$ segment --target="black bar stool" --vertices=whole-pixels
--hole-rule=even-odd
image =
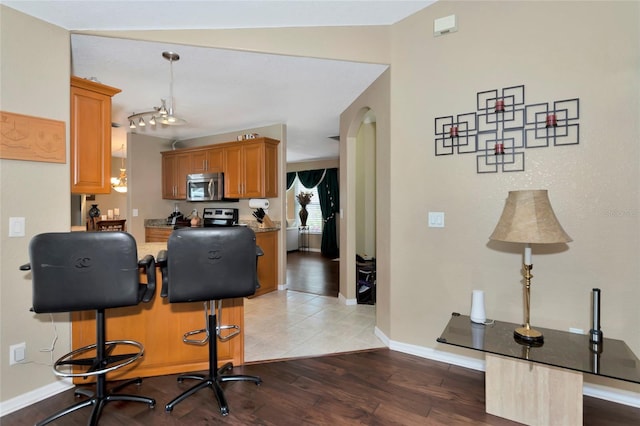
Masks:
[[[105,405],[113,401],[128,401],[146,403],[151,407],[155,407],[155,399],[144,396],[114,393],[133,383],[140,384],[142,379],[131,379],[107,391],[106,374],[139,360],[144,355],[144,348],[139,342],[128,340],[106,341],[105,309],[132,306],[151,301],[155,292],[155,260],[150,254],[138,262],[136,242],[130,234],[119,232],[74,232],[70,233],[48,233],[36,235],[29,243],[30,264],[20,266],[21,270],[30,270],[32,274],[33,300],[32,312],[41,313],[53,313],[92,310],[96,310],[96,343],[75,350],[57,360],[54,365],[54,374],[63,377],[96,377],[95,392],[76,390],[76,395],[89,397],[40,421],[37,425],[44,425],[81,408],[94,406],[88,424],[96,425]],[[141,284],[139,278],[141,269],[146,272],[147,284]]]
[[[229,362],[218,369],[217,348],[217,339],[227,340],[238,333],[237,326],[223,326],[216,323],[216,301],[253,295],[258,287],[256,257],[261,251],[257,246],[254,232],[248,227],[187,228],[175,230],[169,238],[167,250],[159,253],[157,259],[161,268],[163,285],[161,295],[168,298],[170,303],[179,303],[200,301],[205,302],[205,311],[208,311],[206,329],[186,333],[183,339],[186,343],[208,344],[209,360],[209,370],[207,375],[186,374],[178,378],[179,384],[185,379],[195,379],[201,381],[181,394],[166,405],[166,411],[172,411],[174,406],[201,389],[210,388],[214,391],[222,415],[228,415],[229,409],[221,384],[232,381],[251,381],[258,385],[263,381],[257,376],[224,374],[232,371],[233,365]],[[193,340],[188,337],[200,333],[206,333],[203,340]],[[231,328],[237,330],[230,335],[222,336],[220,331]]]

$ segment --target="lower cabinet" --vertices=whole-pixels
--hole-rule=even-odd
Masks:
[[[174,230],[170,228],[165,228],[145,227],[145,243],[158,242],[167,242],[170,235]]]
[[[261,287],[258,289],[253,297],[277,290],[277,279],[278,257],[277,242],[278,231],[269,231],[267,232],[256,232],[256,243],[263,250],[264,255],[258,258],[258,268],[257,266],[258,279]]]

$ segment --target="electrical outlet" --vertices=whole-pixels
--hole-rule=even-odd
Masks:
[[[13,365],[22,362],[26,359],[26,342],[20,342],[22,343],[15,344],[10,346],[10,365]]]

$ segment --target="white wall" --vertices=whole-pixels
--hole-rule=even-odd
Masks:
[[[532,287],[532,321],[541,326],[566,330],[570,327],[589,329],[591,287],[603,288],[603,324],[607,336],[626,340],[636,353],[640,353],[640,334],[627,332],[640,326],[640,312],[630,300],[640,300],[640,288],[637,284],[637,258],[640,245],[639,196],[638,98],[640,59],[638,3],[584,2],[556,2],[550,14],[548,4],[537,2],[441,2],[394,27],[391,104],[393,121],[391,152],[392,234],[392,300],[404,301],[393,305],[393,337],[402,341],[431,347],[451,311],[468,312],[471,289],[485,289],[488,315],[517,323],[522,319],[522,290],[519,283],[522,247],[492,244],[487,241],[500,215],[509,189],[548,189],[557,217],[574,240],[566,251],[552,254],[534,246],[534,277]],[[478,91],[524,84],[527,104],[580,97],[580,145],[526,150],[526,171],[518,173],[477,174],[474,155],[434,156],[434,117],[474,111]],[[425,28],[434,18],[456,13],[459,23],[458,32],[435,38]],[[445,211],[446,227],[442,229],[426,227],[425,211]],[[417,270],[429,272],[417,279]]]
[[[70,62],[68,32],[0,5],[0,110],[67,122],[66,139],[67,160],[66,164],[10,160],[0,160],[0,296],[0,402],[56,381],[48,365],[51,361],[50,353],[41,353],[38,349],[49,347],[55,335],[49,315],[38,315],[31,313],[31,285],[30,274],[18,270],[19,266],[29,262],[28,245],[31,238],[38,233],[68,231],[70,226],[69,122],[70,104],[69,86]],[[70,350],[70,329],[66,315],[55,315],[58,339],[53,356],[54,360]],[[9,365],[9,345],[26,342],[28,364]],[[26,221],[26,237],[8,238],[9,217],[24,217]]]
[[[375,124],[366,120],[361,126],[357,135],[356,142],[356,227],[356,253],[360,255],[376,256],[376,178]]]
[[[144,242],[144,219],[158,219],[168,217],[173,210],[174,202],[162,199],[162,159],[161,152],[170,150],[170,140],[144,135],[129,133],[127,137],[128,188],[127,197],[127,229],[136,239],[138,243]],[[137,210],[138,216],[133,215],[133,209]]]
[[[391,305],[390,247],[391,229],[390,225],[391,199],[390,187],[391,159],[390,155],[391,145],[391,122],[390,118],[391,94],[391,70],[387,70],[341,114],[340,125],[341,144],[340,151],[341,218],[339,224],[341,230],[340,239],[341,254],[340,271],[340,294],[348,300],[356,300],[356,274],[355,265],[357,222],[356,196],[357,192],[357,137],[366,115],[372,111],[376,114],[375,144],[376,196],[376,309],[376,327],[387,336],[391,336]]]
[[[517,323],[523,320],[521,276],[522,246],[490,243],[488,237],[497,223],[509,189],[548,189],[556,215],[573,240],[566,251],[534,247],[531,316],[535,325],[562,330],[590,328],[590,296],[593,286],[603,289],[602,322],[605,336],[625,340],[634,352],[640,355],[640,333],[629,333],[640,326],[640,287],[636,276],[640,243],[640,167],[639,131],[640,47],[639,2],[553,2],[552,14],[546,2],[439,2],[393,27],[392,66],[391,221],[391,339],[415,345],[450,350],[435,343],[451,312],[469,313],[471,289],[484,289],[488,317]],[[580,98],[580,145],[526,150],[526,171],[517,173],[477,174],[474,155],[434,156],[434,117],[474,111],[478,91],[524,84],[527,104],[574,98]],[[431,34],[433,19],[454,13],[458,18],[458,32],[435,38]],[[429,210],[446,212],[445,228],[427,228],[425,215]]]

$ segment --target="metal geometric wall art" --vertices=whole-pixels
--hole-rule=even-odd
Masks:
[[[476,153],[476,161],[477,173],[516,172],[525,170],[525,149],[579,144],[579,98],[544,103],[525,105],[525,85],[504,88],[485,91],[477,93],[476,111],[452,116],[436,117],[435,122],[435,156]]]

